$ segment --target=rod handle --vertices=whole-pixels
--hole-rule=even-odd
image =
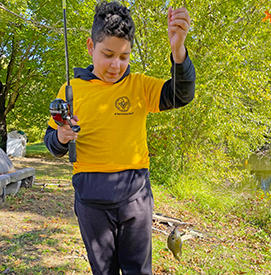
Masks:
[[[76,162],[77,159],[76,154],[76,144],[75,140],[70,140],[68,145],[69,149],[69,161],[72,163]]]
[[[70,110],[70,115],[72,119],[73,117],[73,90],[71,85],[66,85],[65,89],[66,101],[68,103]]]

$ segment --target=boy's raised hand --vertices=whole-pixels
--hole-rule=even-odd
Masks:
[[[78,135],[78,133],[75,133],[70,127],[66,121],[65,124],[62,126],[58,126],[57,136],[59,141],[63,144],[66,144],[71,140],[77,139]],[[77,121],[79,121],[80,120],[76,117],[78,116],[74,116],[71,120],[71,121],[73,125],[77,125]]]
[[[186,9],[184,8],[179,8],[175,10],[171,7],[168,10],[168,34],[171,46],[171,48],[173,56],[175,63],[181,63],[185,60],[186,56],[186,51],[184,45],[185,40],[190,27],[190,18],[188,13]]]

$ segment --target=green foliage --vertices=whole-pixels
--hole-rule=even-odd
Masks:
[[[204,117],[208,126],[208,137],[212,142],[226,144],[230,155],[237,157],[243,157],[265,142],[264,137],[270,129],[270,123],[267,119],[270,115],[270,65],[270,61],[267,56],[270,55],[270,48],[266,43],[271,28],[260,21],[266,6],[263,1],[260,5],[258,1],[242,1],[241,5],[236,5],[235,0],[231,3],[220,1],[214,1],[205,5],[201,0],[202,5],[197,9],[192,11],[192,36],[199,37],[192,40],[192,55],[201,62],[199,63],[195,60],[197,71],[197,96],[196,101],[201,97],[200,101],[204,102],[209,108],[208,113]]]
[[[234,198],[235,191],[238,186],[242,184],[245,180],[244,176],[241,171],[230,168],[230,162],[221,150],[212,151],[212,157],[206,154],[202,155],[199,152],[196,156],[192,155],[186,155],[185,169],[179,170],[175,168],[174,171],[174,175],[169,174],[172,171],[166,169],[162,170],[158,165],[152,166],[152,178],[157,184],[157,179],[160,179],[159,183],[164,185],[168,189],[171,194],[179,200],[192,200],[193,202],[190,207],[199,209],[197,211],[208,212],[212,209],[221,212],[226,212],[238,202]],[[163,175],[162,179],[160,175]]]
[[[191,28],[186,40],[186,45],[190,57],[195,65],[197,77],[195,99],[187,106],[178,110],[149,115],[147,125],[152,177],[157,184],[163,184],[172,188],[176,188],[175,192],[178,197],[190,196],[197,187],[193,188],[194,183],[201,182],[202,192],[198,197],[206,201],[212,200],[206,195],[215,186],[228,186],[239,185],[246,178],[245,174],[232,169],[241,159],[248,158],[252,152],[270,142],[270,97],[271,51],[269,43],[271,23],[260,21],[265,16],[264,11],[270,9],[268,0],[230,1],[215,0],[209,1],[192,0],[183,2],[189,12],[191,19]],[[62,32],[63,24],[61,3],[43,2],[39,0],[31,1],[10,1],[3,3],[8,9],[21,16],[21,18],[0,8],[1,39],[0,80],[5,83],[8,68],[12,57],[12,52],[16,54],[11,74],[13,81],[6,99],[6,107],[14,93],[17,79],[19,91],[14,108],[7,114],[8,129],[21,129],[27,133],[31,142],[41,140],[49,118],[48,104],[55,96],[59,88],[65,81],[65,61],[64,44]],[[167,8],[172,5],[177,8],[176,3],[158,0],[134,1],[123,1],[131,11],[136,25],[136,37],[130,62],[132,72],[142,72],[149,75],[165,79],[170,78],[170,63],[169,59],[170,49],[167,33]],[[83,1],[72,0],[67,2],[67,16],[70,71],[72,77],[72,67],[85,67],[91,62],[86,49],[86,40],[90,33],[96,1],[89,0]],[[12,40],[17,41],[17,51],[13,51]],[[23,63],[23,67],[19,79],[18,70]],[[188,182],[182,187],[179,182]],[[27,57],[25,49],[30,49]]]
[[[44,137],[45,133],[45,130],[41,131],[41,129],[36,126],[31,127],[33,128],[28,129],[28,142],[32,143],[36,143],[42,141]]]
[[[189,11],[191,19],[191,29],[186,41],[189,54],[195,66],[197,75],[195,100],[183,109],[163,114],[157,114],[149,116],[148,125],[149,144],[151,159],[151,168],[153,176],[157,183],[170,185],[171,182],[178,182],[188,175],[187,179],[190,185],[183,193],[189,194],[189,190],[193,188],[193,182],[203,182],[203,189],[209,190],[206,185],[210,186],[210,172],[215,182],[211,184],[223,185],[224,178],[233,176],[235,181],[240,183],[240,172],[230,176],[230,168],[239,163],[241,159],[246,158],[254,151],[270,141],[270,98],[271,94],[270,75],[270,48],[268,44],[270,33],[270,25],[260,22],[264,15],[263,11],[268,9],[268,1],[242,1],[238,3],[234,1],[196,1],[186,1],[186,6]],[[168,67],[167,62],[162,62],[159,66]],[[223,175],[223,179],[219,179],[219,175]],[[184,190],[180,186],[178,190]],[[192,175],[196,175],[195,179]]]
[[[256,225],[270,233],[271,233],[271,194],[269,193],[265,193],[262,191],[258,191],[257,193],[252,196],[245,198],[244,200],[238,208],[241,213],[240,208],[245,209],[242,213],[242,217],[247,220],[247,221]]]
[[[49,118],[49,107],[50,101],[54,99],[60,87],[66,79],[64,41],[63,32],[63,25],[62,2],[55,3],[36,0],[24,2],[10,1],[0,8],[1,16],[0,24],[1,28],[0,51],[0,79],[3,83],[5,88],[6,94],[0,98],[0,103],[5,105],[7,118],[8,130],[14,129],[23,129],[30,137],[34,131],[29,129],[36,127],[40,129],[39,133],[39,137],[31,137],[31,140],[37,140],[41,135],[47,126],[47,122]],[[77,1],[70,1],[67,10],[68,18],[67,22],[69,47],[70,75],[72,78],[72,68],[78,66],[87,66],[89,61],[86,48],[86,39],[89,35],[90,23],[90,19],[93,15],[93,9],[88,8],[94,6],[93,1],[87,1],[84,6]]]

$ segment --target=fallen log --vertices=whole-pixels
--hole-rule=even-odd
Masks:
[[[166,216],[161,214],[155,213],[153,213],[153,219],[158,221],[162,223],[165,223],[171,226],[174,225],[187,225],[192,226],[193,224],[188,222],[184,222],[179,219]]]

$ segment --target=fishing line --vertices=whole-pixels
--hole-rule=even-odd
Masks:
[[[173,57],[174,64],[173,62],[173,98],[172,102],[173,112],[172,124],[173,130],[173,143],[172,141],[173,147],[173,161],[172,166],[173,166],[171,178],[171,182],[173,185],[173,181],[177,181],[179,173],[181,172],[179,170],[180,168],[178,164],[177,154],[178,146],[182,146],[177,142],[178,136],[178,134],[182,135],[182,132],[178,133],[178,129],[177,124],[178,124],[176,114],[176,89],[177,73],[176,71],[177,67],[175,61]],[[182,0],[182,7],[186,8],[187,5],[186,0]],[[175,57],[177,54],[177,48],[175,48],[174,50]],[[173,6],[173,10],[174,9],[178,8]],[[176,31],[176,36],[178,35]],[[183,159],[180,160],[183,162]],[[183,156],[183,152],[181,152],[182,154]],[[183,129],[183,127],[180,128]]]

